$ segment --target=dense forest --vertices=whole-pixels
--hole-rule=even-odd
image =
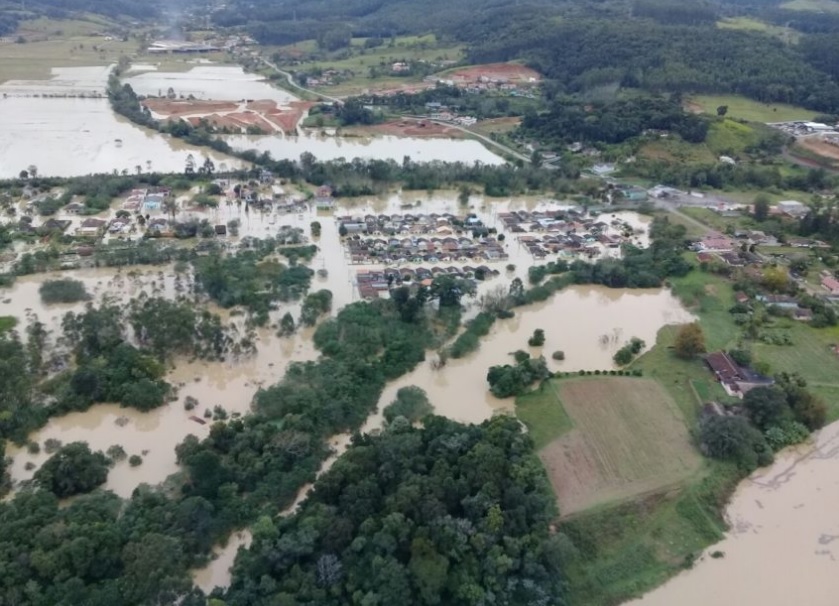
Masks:
[[[543,468],[514,418],[500,417],[479,426],[466,426],[438,417],[428,417],[422,430],[395,421],[382,435],[358,437],[348,452],[325,474],[298,516],[279,520],[263,517],[254,527],[254,544],[234,569],[234,583],[224,601],[229,605],[311,604],[340,606],[353,603],[375,605],[446,605],[502,604],[559,606],[564,603],[558,543],[547,531],[556,510]]]

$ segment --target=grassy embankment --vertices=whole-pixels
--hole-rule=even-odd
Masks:
[[[792,0],[781,5],[780,8],[791,10],[832,13],[839,13],[839,3],[835,0]]]
[[[462,61],[464,54],[462,45],[441,44],[433,35],[396,37],[393,46],[388,39],[381,47],[365,48],[366,38],[353,39],[350,48],[331,53],[319,52],[314,39],[283,47],[263,47],[263,56],[270,57],[279,52],[283,58],[279,67],[297,72],[311,72],[319,70],[333,70],[351,72],[342,81],[331,86],[318,87],[317,90],[326,94],[339,97],[359,94],[367,90],[388,89],[420,84],[422,77],[401,77],[385,74],[374,78],[370,78],[370,68],[386,68],[396,62],[419,62]]]

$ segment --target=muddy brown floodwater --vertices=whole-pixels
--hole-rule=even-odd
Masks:
[[[839,421],[821,430],[810,443],[780,453],[773,465],[757,471],[740,484],[726,512],[731,528],[725,539],[709,548],[695,566],[642,598],[628,603],[634,606],[753,606],[836,606],[839,602],[839,435]],[[709,554],[720,551],[725,557],[713,558]]]

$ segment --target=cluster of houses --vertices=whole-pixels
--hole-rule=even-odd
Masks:
[[[623,243],[631,242],[635,231],[630,225],[618,219],[614,219],[611,224],[585,216],[583,212],[575,209],[547,211],[530,211],[522,210],[498,214],[499,219],[510,232],[530,235],[518,235],[518,241],[525,246],[533,257],[541,259],[548,255],[563,252],[573,255],[581,255],[592,258],[600,255],[604,248],[619,249]],[[541,235],[531,235],[535,232]]]
[[[473,116],[464,116],[460,115],[454,110],[438,102],[430,102],[425,105],[428,112],[428,117],[432,120],[460,125],[465,127],[472,126],[478,122],[477,118]]]
[[[475,260],[494,261],[506,260],[508,256],[503,247],[503,243],[492,237],[474,239],[467,237],[448,236],[438,237],[407,236],[399,237],[394,236],[389,238],[347,238],[345,244],[352,264],[388,263],[401,262],[421,263],[426,262],[431,263]]]
[[[436,267],[427,268],[423,267],[411,268],[386,268],[382,270],[361,270],[356,273],[356,282],[359,294],[362,299],[369,300],[378,298],[380,294],[387,291],[392,287],[408,284],[418,284],[426,286],[430,286],[435,278],[444,275],[449,275],[460,278],[486,280],[499,274],[498,270],[493,270],[485,265],[473,266],[465,265],[461,267],[452,266],[448,267]]]
[[[459,216],[448,213],[432,213],[428,214],[419,213],[415,214],[399,214],[389,215],[385,214],[357,216],[340,216],[336,218],[341,233],[350,235],[355,234],[362,234],[382,236],[409,235],[422,235],[435,234],[439,236],[447,236],[485,227],[482,222],[476,215]]]

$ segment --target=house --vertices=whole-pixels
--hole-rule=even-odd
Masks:
[[[813,311],[810,309],[800,307],[795,309],[793,313],[793,319],[799,321],[810,322],[813,318]]]
[[[223,224],[219,224],[214,226],[214,230],[216,235],[221,236],[226,236],[227,234],[227,226]]]
[[[786,295],[759,295],[755,298],[759,301],[762,302],[768,306],[772,306],[784,309],[794,309],[798,308],[798,301],[793,297]]]
[[[748,368],[739,365],[725,352],[714,352],[704,357],[706,363],[728,395],[742,398],[745,393],[757,387],[774,385],[774,380],[760,375]]]
[[[809,211],[809,208],[804,204],[798,201],[792,200],[785,201],[781,201],[777,203],[776,207],[780,213],[785,214],[791,217],[796,218],[803,216]]]
[[[64,207],[64,212],[71,214],[78,214],[84,211],[86,207],[82,204],[77,202],[71,202]]]
[[[60,220],[52,218],[44,222],[38,229],[38,231],[43,232],[57,232],[62,233],[70,226],[71,222],[70,220]]]
[[[82,222],[81,226],[76,231],[76,235],[84,237],[94,237],[98,236],[107,224],[107,221],[101,219],[89,218]]]
[[[702,238],[697,244],[699,251],[710,251],[721,252],[734,250],[735,244],[734,240],[724,235],[717,233],[710,233]]]
[[[332,197],[327,197],[319,196],[314,198],[314,203],[317,209],[327,211],[333,210],[335,206],[335,201]]]
[[[833,277],[828,276],[822,279],[821,284],[831,295],[835,295],[839,294],[839,280]]]

